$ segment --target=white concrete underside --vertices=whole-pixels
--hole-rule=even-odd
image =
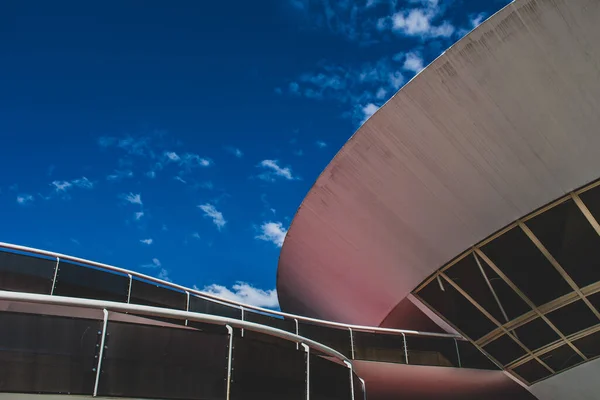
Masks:
[[[595,400],[600,399],[600,359],[596,359],[550,378],[540,382],[530,387],[530,391],[541,400]]]

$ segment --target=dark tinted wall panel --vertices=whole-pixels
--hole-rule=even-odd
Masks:
[[[51,393],[92,394],[95,380],[96,354],[101,337],[102,321],[38,315],[0,312],[0,392]]]
[[[399,363],[406,364],[403,336],[399,335],[372,333],[357,331],[353,331],[353,335],[355,352],[354,357],[359,360]]]
[[[573,200],[569,200],[533,218],[526,223],[546,248],[565,270],[578,286],[582,287],[600,281],[600,238]]]
[[[531,350],[535,350],[551,343],[561,338],[542,318],[537,318],[515,329],[514,332],[521,342]]]
[[[572,342],[586,357],[591,358],[595,357],[600,356],[600,332],[597,332],[590,335],[584,337]]]
[[[12,253],[0,251],[0,290],[18,291],[32,293],[50,294],[51,292],[56,260],[52,260]]]
[[[129,277],[95,269],[85,267],[61,261],[59,264],[54,292],[55,295],[71,297],[87,298],[120,302],[127,302],[127,298],[129,287]]]
[[[482,247],[482,250],[496,265],[533,303],[539,306],[572,291],[570,287],[548,260],[520,228],[515,227]],[[543,281],[543,285],[539,283]]]
[[[351,400],[351,384],[350,369],[345,365],[334,362],[322,357],[311,354],[310,359],[310,400]]]
[[[454,339],[450,338],[442,338],[419,336],[407,336],[408,364],[415,365],[425,365],[451,367],[459,367],[457,348]]]
[[[527,362],[513,369],[514,372],[525,380],[529,383],[531,383],[547,377],[552,374],[544,366],[534,359]]]
[[[503,365],[507,365],[526,354],[526,351],[517,343],[506,334],[484,346],[482,348]]]
[[[302,400],[306,398],[306,353],[302,347],[296,350],[246,338],[235,337],[232,369],[231,400],[278,400],[282,399],[297,400]]]
[[[483,353],[478,349],[470,342],[466,341],[457,341],[457,344],[459,351],[461,367],[464,368],[476,369],[497,370],[500,368],[493,362]]]
[[[443,280],[443,291],[437,280],[434,280],[416,294],[437,312],[471,339],[476,340],[498,327],[453,287],[447,282]]]
[[[241,319],[241,309],[237,307],[233,307],[222,304],[202,298],[190,294],[189,305],[189,311],[194,312],[215,315],[236,319]]]
[[[225,399],[226,389],[228,347],[229,339],[227,334],[207,333],[185,328],[169,328],[108,321],[107,338],[100,380],[99,396],[111,396],[145,398],[182,399]]]
[[[322,326],[299,322],[299,335],[311,339],[334,349],[347,357],[351,357],[351,352],[350,331],[347,329],[340,329]]]
[[[145,282],[139,280],[133,279],[132,283],[130,299],[130,303],[144,305],[181,310],[186,310],[187,306],[187,296],[185,293],[163,287],[158,285]]]
[[[565,335],[569,335],[600,323],[600,321],[586,304],[581,300],[567,305],[547,314],[546,317]]]
[[[564,345],[560,347],[551,351],[540,356],[540,359],[544,362],[557,373],[577,364],[583,361],[583,358],[576,353],[569,345]]]
[[[258,313],[245,311],[243,320],[273,327],[291,333],[295,333],[295,321],[281,318],[278,318]],[[297,344],[296,342],[278,338],[273,336],[263,334],[246,329],[245,332],[245,337],[257,340],[267,341],[273,343],[283,346],[296,348]]]

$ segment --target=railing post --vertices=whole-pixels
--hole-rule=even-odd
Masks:
[[[360,380],[363,391],[363,400],[367,400],[366,387],[366,385],[364,379],[360,378],[357,378]]]
[[[98,389],[100,377],[105,346],[106,333],[108,320],[108,313],[107,309],[103,309],[104,316],[103,323],[102,334],[99,353],[98,356],[98,362],[96,368],[96,375],[94,389],[93,393],[93,397],[96,397]]]
[[[353,336],[353,332],[352,328],[349,327],[350,338],[351,346],[351,359],[354,360],[355,358],[355,350]]]
[[[184,292],[186,293],[186,312],[189,312],[190,297],[190,293],[188,291]],[[188,326],[188,321],[186,318],[185,322],[185,326]]]
[[[226,400],[230,399],[231,384],[232,368],[233,343],[233,328],[229,325],[225,325],[229,335],[228,362],[226,394]]]
[[[128,305],[130,303],[130,299],[132,286],[132,275],[130,274],[128,274],[129,280],[129,285],[127,297],[127,301]]]
[[[53,295],[55,288],[58,271],[59,267],[60,259],[59,257],[56,257],[57,262],[56,263],[55,268],[52,285],[51,291],[50,295]]]
[[[461,360],[460,355],[459,349],[456,337],[455,340],[454,338],[456,348],[458,361],[459,367],[460,368],[462,368]]]
[[[404,349],[405,359],[407,366],[409,363],[407,347],[406,336],[403,332],[402,334],[403,338],[403,345]]]
[[[297,319],[295,318],[294,317],[295,325],[295,334],[299,336],[299,324]],[[296,342],[296,350],[299,350],[299,344],[300,343]]]
[[[241,320],[244,321],[244,308],[240,306],[241,312]],[[242,327],[241,332],[241,337],[244,337],[244,330]]]
[[[351,398],[351,400],[355,400],[355,395],[353,381],[353,367],[351,363],[347,361],[344,361],[344,362],[349,369],[350,377]]]
[[[303,348],[305,349],[306,355],[306,400],[310,400],[310,347],[304,343],[302,343]]]

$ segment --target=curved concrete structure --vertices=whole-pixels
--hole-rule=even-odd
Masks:
[[[400,91],[356,132],[318,179],[296,214],[280,254],[277,289],[283,311],[350,323],[379,325],[422,280],[455,256],[502,227],[566,193],[599,177],[600,112],[600,0],[519,0],[504,8],[438,58]],[[394,315],[393,321],[402,321],[402,315]]]

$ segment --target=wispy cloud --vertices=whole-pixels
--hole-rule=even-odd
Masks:
[[[287,229],[284,228],[281,222],[270,222],[265,222],[260,226],[259,233],[255,238],[261,240],[270,242],[274,244],[279,247],[281,247],[287,234]]]
[[[177,162],[181,160],[181,159],[177,153],[173,152],[165,152],[165,157],[170,161]]]
[[[327,147],[327,143],[321,140],[316,141],[315,143],[317,147],[322,149],[326,147]]]
[[[157,274],[156,275],[158,279],[161,279],[168,282],[171,282],[171,279],[170,279],[168,270],[163,267],[162,264],[158,258],[153,258],[151,263],[147,264],[141,265],[142,268],[147,268],[157,270]]]
[[[293,175],[292,171],[290,167],[281,167],[277,160],[268,160],[268,159],[260,162],[258,166],[265,171],[258,176],[261,180],[270,181],[274,181],[278,176],[287,180],[291,180],[296,179]]]
[[[70,182],[66,181],[61,181],[55,180],[49,185],[53,186],[56,192],[66,192],[68,189],[72,187],[72,185]]]
[[[201,237],[198,232],[193,232],[191,236],[195,239],[200,240],[201,238]]]
[[[226,148],[225,146],[225,150],[236,157],[239,158],[243,157],[243,153],[239,148],[227,146]]]
[[[186,183],[188,182],[179,176],[175,176],[173,179],[178,181],[184,184],[188,184]]]
[[[140,242],[146,245],[151,245],[153,243],[153,239],[151,238],[147,238],[149,239],[144,239],[140,240]]]
[[[185,168],[190,169],[200,167],[209,167],[214,163],[210,159],[202,157],[196,154],[190,153],[185,153],[182,157],[181,155],[180,165]]]
[[[116,170],[111,174],[107,175],[106,179],[109,181],[119,181],[128,178],[132,178],[134,175],[132,171],[130,170]]]
[[[151,263],[141,265],[141,267],[145,268],[149,268],[154,269],[158,268],[162,266],[162,264],[158,258],[153,258]]]
[[[379,108],[378,106],[372,103],[367,104],[367,105],[359,107],[359,112],[361,115],[361,119],[362,117],[361,123],[363,123],[375,113]]]
[[[215,225],[216,225],[218,230],[221,230],[225,226],[227,222],[224,218],[222,213],[216,209],[214,205],[207,203],[208,204],[198,205],[198,207],[204,212],[204,216],[210,218]]]
[[[419,53],[415,52],[410,52],[406,54],[405,60],[403,65],[403,69],[416,73],[419,73],[424,67],[424,61],[422,57]]]
[[[21,194],[16,197],[16,202],[21,205],[25,205],[33,202],[34,201],[34,197],[32,195],[26,194]]]
[[[449,22],[444,20],[440,20],[446,8],[437,0],[409,0],[415,7],[397,10],[390,16],[380,18],[377,23],[378,30],[390,30],[395,33],[404,36],[426,38],[450,38],[455,32],[455,27]]]
[[[74,186],[81,188],[88,189],[92,189],[94,186],[93,182],[92,182],[87,178],[85,177],[81,177],[83,178],[76,179],[71,182]]]
[[[238,282],[230,289],[224,286],[215,284],[204,287],[203,291],[210,294],[229,300],[249,305],[274,309],[279,307],[277,293],[275,289],[269,290],[264,290],[256,288],[249,284],[244,282]]]
[[[136,212],[134,215],[135,220],[139,221],[144,215],[144,212],[142,211],[138,211],[140,212]]]
[[[135,194],[131,192],[128,194],[121,194],[119,197],[124,200],[132,204],[144,205],[141,198],[141,194]]]

